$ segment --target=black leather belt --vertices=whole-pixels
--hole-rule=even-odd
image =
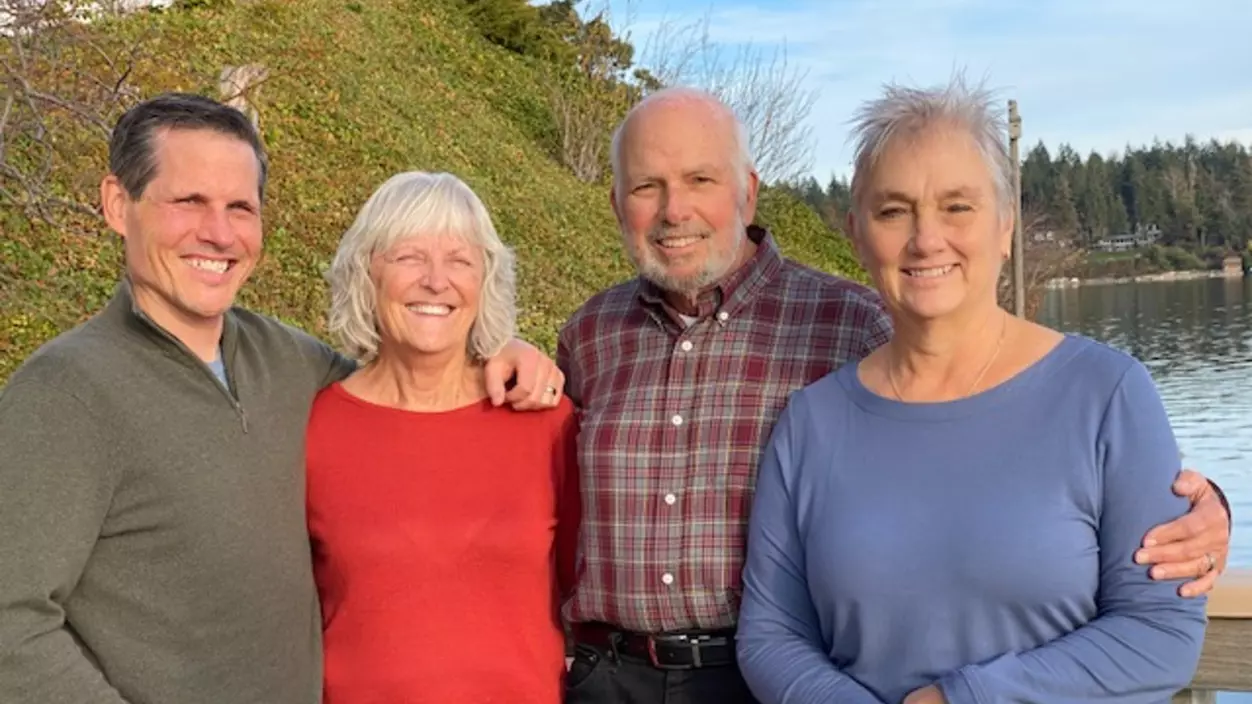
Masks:
[[[658,669],[677,670],[724,666],[735,663],[735,648],[734,631],[730,629],[713,631],[691,631],[649,634],[621,630],[606,624],[592,623],[574,624],[573,633],[576,642],[588,645],[600,650],[645,660]]]

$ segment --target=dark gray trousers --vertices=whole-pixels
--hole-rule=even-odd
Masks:
[[[566,679],[566,704],[757,704],[736,666],[731,665],[683,670],[660,670],[643,660],[624,655],[615,657],[612,653],[579,643],[575,648],[574,659]]]

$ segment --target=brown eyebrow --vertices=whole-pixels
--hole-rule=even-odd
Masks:
[[[169,199],[173,203],[191,202],[199,205],[203,205],[209,203],[209,198],[203,194],[198,192],[192,192],[187,194],[174,196]],[[255,211],[260,208],[255,202],[244,199],[236,199],[227,203],[227,208],[244,208],[250,211]]]

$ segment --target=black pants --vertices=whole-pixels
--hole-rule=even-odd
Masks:
[[[643,660],[626,655],[615,656],[611,653],[583,644],[575,646],[575,656],[566,680],[566,704],[757,704],[736,666],[730,665],[682,670],[660,670]]]

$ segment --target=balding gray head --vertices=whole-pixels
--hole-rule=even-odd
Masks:
[[[619,190],[621,183],[621,158],[624,138],[631,122],[639,115],[658,106],[692,105],[704,108],[729,124],[733,144],[727,148],[733,151],[729,154],[736,166],[735,172],[740,195],[746,194],[749,173],[756,170],[746,128],[732,109],[710,92],[698,88],[683,86],[666,87],[652,93],[631,108],[613,132],[611,144],[610,159],[613,176],[612,186],[618,197],[623,197]]]

